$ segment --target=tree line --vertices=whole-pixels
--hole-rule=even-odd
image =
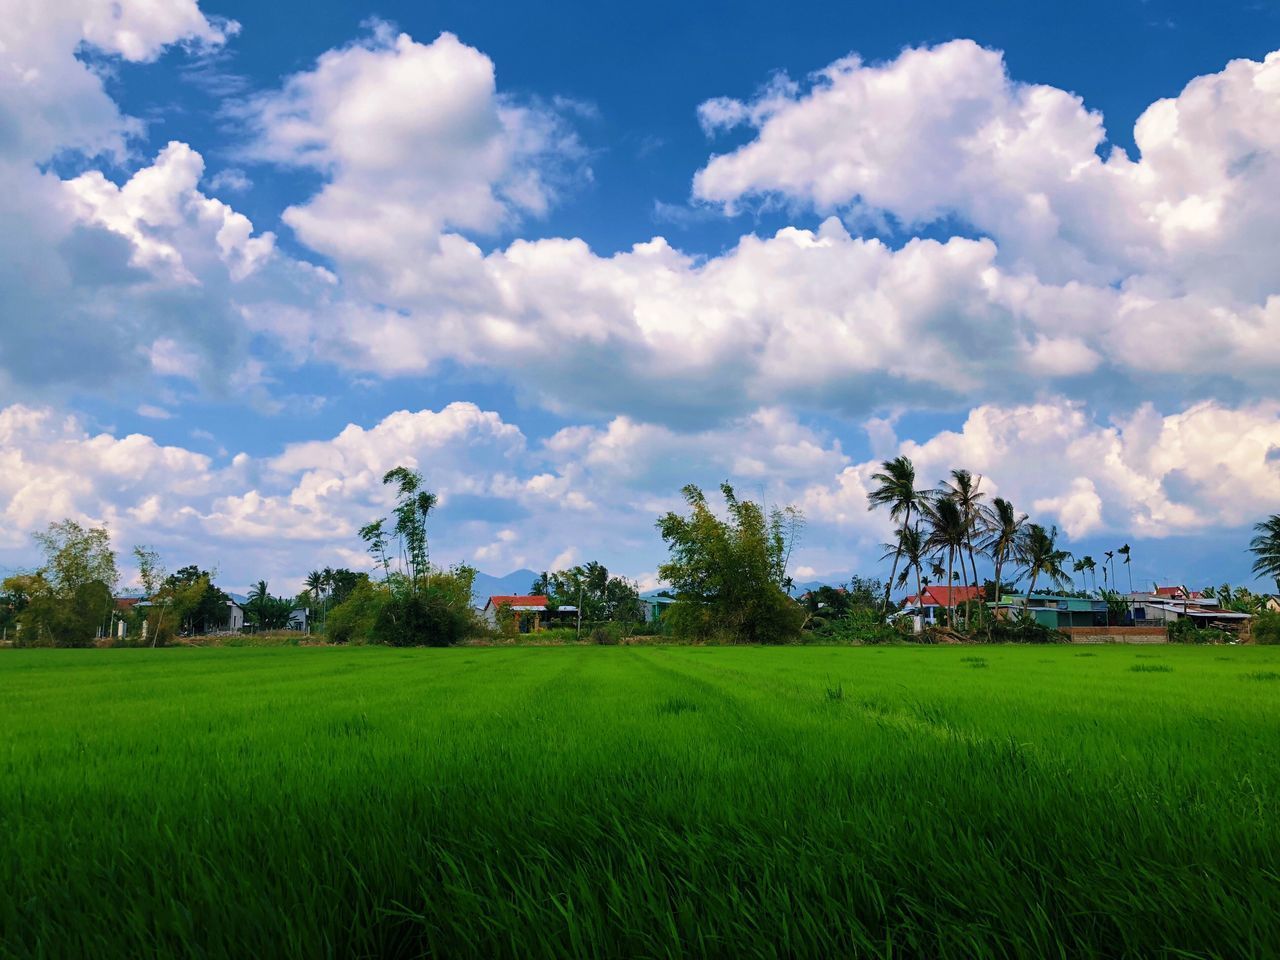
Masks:
[[[1031,595],[1041,586],[1118,602],[1116,560],[1129,571],[1133,551],[1127,543],[1103,553],[1101,566],[1091,555],[1076,557],[1060,545],[1057,527],[1035,523],[1003,497],[986,498],[981,477],[957,468],[935,487],[920,487],[910,458],[900,456],[881,462],[868,495],[868,509],[885,509],[896,526],[881,561],[891,564],[887,581],[853,578],[847,588],[820,588],[796,599],[788,566],[805,527],[805,515],[795,506],[772,508],[738,497],[730,483],[720,485],[723,513],[716,512],[699,486],[682,488],[688,513],[668,512],[655,523],[670,555],[657,571],[669,600],[661,631],[675,639],[759,643],[793,642],[807,630],[831,632],[856,626],[863,636],[883,638],[893,633],[891,591],[914,586],[917,598],[933,583],[980,589],[946,593],[946,627],[971,637],[1019,639],[1032,625],[1001,623],[987,605],[1024,580]],[[298,598],[273,597],[265,580],[257,581],[243,606],[249,626],[264,630],[284,629],[300,609],[333,642],[447,645],[488,630],[471,605],[475,569],[462,563],[444,569],[430,563],[428,523],[439,502],[417,471],[397,466],[382,477],[396,496],[390,517],[377,518],[358,531],[373,563],[373,574],[329,567],[311,571]],[[0,635],[27,644],[81,646],[114,636],[123,620],[131,643],[165,644],[178,635],[226,629],[230,597],[213,583],[212,573],[192,564],[167,574],[151,547],[133,548],[145,601],[121,611],[113,598],[120,577],[107,531],[64,519],[33,535],[45,558],[38,569],[6,578],[0,586]],[[636,585],[592,562],[538,576],[530,592],[549,597],[548,607],[575,606],[589,623],[639,620],[640,600]],[[1280,592],[1280,514],[1258,523],[1250,545],[1256,574],[1274,579]],[[1228,609],[1268,615],[1269,598],[1227,584],[1204,591]],[[990,562],[993,577],[979,579],[978,557]],[[1074,574],[1093,581],[1092,593],[1076,589]]]

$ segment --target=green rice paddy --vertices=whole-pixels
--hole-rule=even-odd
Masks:
[[[839,956],[1267,957],[1280,954],[1280,648],[1018,648],[595,648],[34,650],[0,652],[0,957]]]

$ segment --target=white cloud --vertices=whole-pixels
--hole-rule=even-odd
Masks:
[[[446,33],[425,45],[380,23],[365,40],[322,54],[313,70],[291,76],[280,91],[255,98],[247,111],[258,133],[255,154],[282,164],[315,168],[329,176],[326,185],[307,202],[285,210],[284,219],[308,246],[351,266],[373,291],[389,284],[393,293],[421,288],[414,271],[424,256],[438,255],[445,230],[490,232],[515,223],[522,214],[543,215],[552,201],[558,164],[582,154],[576,139],[554,110],[518,105],[497,92],[494,66],[487,56]]]
[[[438,411],[396,412],[369,428],[351,425],[330,439],[290,445],[271,458],[239,454],[224,462],[140,435],[92,434],[80,421],[48,410],[13,405],[0,412],[0,559],[31,557],[25,533],[67,516],[108,525],[120,550],[136,542],[156,543],[175,562],[217,563],[232,586],[259,578],[293,584],[311,567],[337,562],[369,567],[356,533],[362,524],[389,511],[391,492],[380,482],[385,471],[400,463],[420,469],[442,500],[432,526],[432,556],[439,563],[466,559],[494,568],[561,566],[582,558],[599,559],[625,575],[647,576],[664,554],[653,521],[666,510],[683,509],[678,488],[691,480],[708,489],[728,478],[744,496],[779,504],[796,501],[811,519],[796,566],[832,570],[874,564],[889,528],[883,512],[868,511],[866,494],[876,461],[853,463],[837,442],[779,411],[766,409],[727,425],[689,435],[620,418],[602,427],[569,427],[533,445],[516,425],[469,403],[451,403]],[[1049,401],[1024,406],[976,408],[961,428],[897,446],[915,462],[920,483],[927,486],[961,465],[983,476],[983,491],[1003,496],[1074,538],[1107,530],[1142,539],[1241,526],[1280,508],[1280,404],[1270,402],[1233,408],[1206,402],[1166,416],[1147,406],[1109,424],[1099,424],[1075,403]]]
[[[1274,291],[1273,264],[1280,252],[1275,223],[1280,203],[1280,52],[1258,62],[1237,59],[1219,73],[1194,79],[1177,97],[1154,102],[1140,117],[1133,133],[1141,155],[1136,161],[1114,147],[1101,156],[1106,139],[1102,117],[1068,91],[1011,79],[998,52],[960,39],[933,47],[908,49],[892,62],[870,65],[851,55],[818,72],[809,87],[776,81],[751,101],[717,100],[704,105],[701,114],[711,128],[746,123],[757,133],[748,144],[711,160],[694,178],[694,196],[731,206],[753,196],[779,195],[824,209],[888,213],[909,226],[957,215],[998,240],[1002,262],[1052,281],[1112,282],[1137,274],[1154,275],[1173,296],[1198,288],[1254,302]]]
[[[103,88],[102,75],[78,55],[86,46],[101,55],[138,63],[153,60],[165,47],[180,42],[207,47],[220,45],[239,28],[234,22],[207,18],[191,0],[62,0],[7,0],[0,21],[0,128],[6,131],[0,146],[0,160],[42,162],[60,150],[78,150],[90,155],[106,153],[123,158],[126,138],[139,129],[138,121],[123,116]]]
[[[923,442],[905,441],[898,450],[913,460],[919,482],[926,487],[942,480],[953,467],[964,467],[984,477],[983,488],[989,496],[1002,495],[1043,522],[1055,522],[1073,539],[1107,529],[1153,538],[1244,524],[1265,513],[1280,509],[1280,466],[1270,454],[1280,447],[1280,405],[1272,400],[1233,408],[1214,402],[1196,404],[1176,414],[1162,415],[1147,404],[1107,425],[1097,423],[1080,403],[1057,400],[1006,407],[986,405],[972,409],[960,431],[944,431]],[[840,525],[888,532],[888,521],[881,515],[867,516],[866,497],[877,460],[847,467],[833,483],[814,484],[800,501],[816,519]]]

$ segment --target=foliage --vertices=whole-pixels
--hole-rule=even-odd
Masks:
[[[890,518],[898,524],[900,529],[912,528],[912,511],[918,511],[927,503],[928,493],[915,487],[916,478],[913,463],[904,455],[882,462],[880,470],[871,477],[875,485],[867,494],[868,510],[884,506],[888,507]],[[891,589],[897,577],[897,571],[901,556],[900,551],[895,551],[893,567],[885,586],[882,610],[888,610]]]
[[[1267,611],[1257,615],[1252,623],[1252,637],[1255,643],[1265,645],[1280,645],[1280,613]]]
[[[1103,590],[1100,597],[1106,602],[1107,608],[1106,616],[1108,625],[1123,625],[1132,619],[1132,607],[1130,601],[1122,595],[1114,590]]]
[[[305,589],[295,602],[298,606],[306,609],[310,622],[315,623],[319,629],[327,631],[329,611],[346,600],[361,583],[369,581],[368,574],[347,569],[326,567],[321,570],[312,570],[305,579]]]
[[[1254,525],[1255,535],[1252,539],[1249,548],[1255,558],[1251,569],[1257,575],[1271,577],[1275,582],[1280,592],[1280,513]]]
[[[395,486],[396,500],[392,513],[395,519],[393,531],[398,541],[396,556],[400,559],[393,570],[389,545],[390,533],[385,529],[386,517],[376,520],[361,529],[360,536],[366,543],[371,554],[384,569],[384,578],[389,584],[397,573],[402,579],[402,588],[411,594],[416,594],[429,582],[432,572],[429,562],[427,518],[438,502],[437,496],[424,488],[422,474],[403,466],[398,466],[386,472],[382,479],[384,485]],[[405,615],[409,617],[411,606],[404,606]]]
[[[329,611],[327,637],[335,643],[370,642],[399,646],[444,646],[453,644],[482,631],[470,606],[475,570],[464,564],[445,570],[433,569],[429,581],[412,592],[393,583],[375,583],[366,578],[359,580],[344,601]]]
[[[32,534],[44,554],[44,563],[36,572],[6,578],[2,588],[7,598],[6,620],[13,620],[16,645],[91,646],[99,634],[105,635],[109,631],[114,609],[112,591],[119,578],[108,532],[100,528],[85,528],[75,521],[68,519],[50,524],[45,531]]]
[[[1168,624],[1168,634],[1170,642],[1179,643],[1202,644],[1225,644],[1236,643],[1237,639],[1235,635],[1219,628],[1198,626],[1189,618],[1180,618]]]
[[[531,586],[532,594],[548,596],[551,609],[567,606],[579,608],[583,621],[600,621],[613,620],[631,622],[640,618],[640,605],[638,588],[634,583],[620,576],[611,576],[605,565],[592,561],[564,570],[542,574]]]
[[[26,593],[18,587],[18,578],[8,578],[0,586],[0,635],[12,640],[18,625],[20,616],[27,604],[29,599]]]
[[[119,578],[108,532],[103,528],[85,528],[75,521],[69,519],[49,524],[46,531],[32,535],[45,554],[45,562],[39,571],[47,581],[55,596],[64,599],[73,597],[77,589],[88,583],[101,583],[110,591],[114,590]]]
[[[389,596],[389,591],[383,586],[374,584],[367,578],[356,584],[347,597],[328,612],[326,635],[330,641],[337,643],[363,642],[372,637],[383,606]]]
[[[1031,523],[1025,528],[1018,549],[1018,558],[1024,568],[1024,575],[1030,577],[1028,594],[1035,594],[1037,583],[1042,577],[1053,586],[1064,589],[1071,585],[1070,578],[1065,569],[1065,565],[1072,555],[1057,546],[1057,526],[1047,530],[1041,524]]]
[[[268,584],[265,580],[259,580],[251,590],[244,608],[247,623],[259,630],[279,630],[288,626],[295,609],[295,601],[290,598],[271,596]]]
[[[900,626],[885,622],[877,606],[862,605],[849,609],[843,616],[813,618],[809,632],[813,638],[826,642],[870,645],[894,642],[909,639],[909,621],[904,621]]]
[[[670,551],[670,560],[659,567],[658,576],[676,590],[676,601],[668,610],[665,618],[674,635],[699,640],[723,639],[729,642],[782,643],[798,639],[805,617],[804,611],[784,590],[786,559],[791,551],[786,511],[774,510],[768,518],[760,504],[738,499],[732,487],[726,482],[721,487],[728,517],[722,520],[711,509],[702,490],[691,484],[682,490],[691,512],[687,517],[671,512],[658,519],[657,526]]]
[[[449,588],[438,581],[448,578],[448,574],[433,577],[430,584],[416,592],[393,591],[380,610],[372,635],[375,641],[395,646],[450,646],[467,638],[475,629],[474,618],[469,603],[459,604],[454,599]]]
[[[1067,634],[1041,624],[1029,616],[1006,617],[988,617],[985,633],[977,633],[991,643],[1026,644],[1053,644],[1070,642],[1070,638]]]
[[[229,597],[225,592],[213,585],[211,572],[200,570],[196,565],[189,565],[166,577],[158,594],[152,598],[154,602],[168,602],[170,612],[183,634],[200,634],[226,629],[230,619]]]

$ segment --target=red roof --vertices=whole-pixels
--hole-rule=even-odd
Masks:
[[[512,607],[546,607],[549,601],[547,596],[539,595],[529,595],[527,596],[490,596],[486,605],[496,607],[504,603]]]
[[[968,601],[976,600],[980,601],[985,598],[984,588],[971,586],[959,586],[951,587],[931,585],[923,589],[924,599],[923,606],[937,606],[944,607],[960,605]],[[907,596],[906,603],[909,607],[917,605],[917,595]]]
[[[1199,591],[1188,591],[1182,586],[1159,587],[1157,586],[1155,590],[1155,596],[1170,597],[1178,599],[1186,598],[1191,599],[1200,599],[1203,594]]]

